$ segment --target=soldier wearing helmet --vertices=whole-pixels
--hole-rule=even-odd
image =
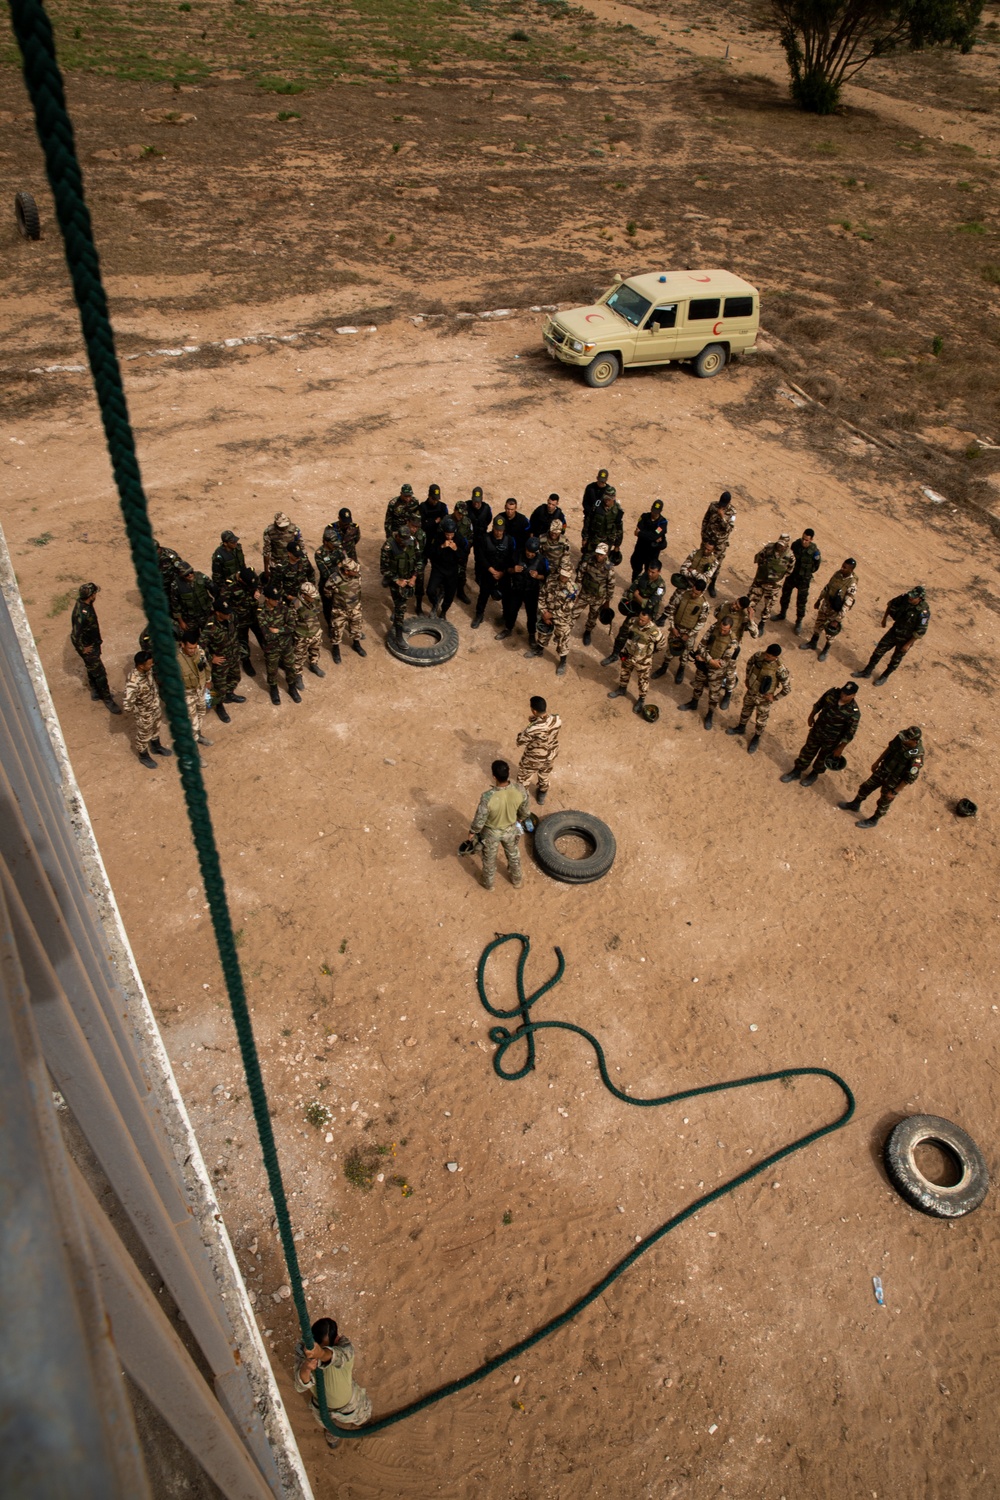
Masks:
[[[85,666],[92,699],[96,701],[103,701],[111,713],[120,715],[121,709],[112,695],[101,656],[102,637],[93,601],[100,587],[95,583],[85,583],[79,587],[77,600],[72,611],[70,636],[72,644]]]

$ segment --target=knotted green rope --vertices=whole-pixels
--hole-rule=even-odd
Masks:
[[[290,1281],[304,1343],[310,1349],[313,1342],[285,1194],[207,798],[177,658],[177,650],[146,501],[88,208],[50,22],[41,0],[10,0],[10,8],[63,241],[111,462],[151,640],[158,682],[173,740],[191,828],[209,908]]]
[[[104,289],[50,25],[41,0],[10,0],[10,7],[66,253],[106,439],[151,638],[157,674],[174,743],[189,818],[210,911],[304,1347],[314,1347],[289,1214],[198,754],[186,705],[171,622],[146,503]],[[520,1018],[518,1028],[491,1027],[494,1071],[505,1081],[521,1080],[535,1067],[535,1032],[558,1028],[581,1036],[593,1046],[604,1086],[625,1104],[648,1107],[797,1076],[827,1077],[841,1089],[847,1102],[842,1116],[781,1148],[675,1214],[612,1267],[588,1292],[531,1334],[471,1372],[361,1429],[347,1429],[331,1421],[322,1380],[316,1385],[323,1425],[341,1437],[368,1437],[475,1384],[554,1333],[590,1305],[654,1245],[691,1216],[801,1149],[848,1124],[856,1108],[850,1088],[837,1074],[822,1068],[783,1069],[643,1100],[616,1088],[609,1075],[602,1047],[591,1033],[569,1022],[530,1020],[531,1007],[563,977],[565,963],[557,947],[557,972],[528,997],[523,976],[531,944],[524,934],[501,934],[483,950],[477,970],[477,988],[482,1005],[497,1019]],[[508,1011],[493,1007],[486,996],[485,971],[493,950],[511,940],[522,944],[517,970],[517,1005]],[[522,1068],[505,1072],[502,1060],[510,1047],[523,1042],[527,1050]]]

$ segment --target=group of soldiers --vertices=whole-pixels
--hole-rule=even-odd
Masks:
[[[528,658],[553,650],[556,675],[565,675],[573,627],[582,622],[582,645],[590,647],[597,625],[615,623],[616,570],[622,563],[626,518],[604,468],[583,492],[580,555],[575,561],[560,496],[555,492],[526,516],[512,497],[495,514],[478,486],[450,511],[435,483],[421,502],[407,483],[387,504],[378,570],[389,595],[390,627],[400,641],[407,614],[423,615],[426,596],[431,614],[445,619],[456,598],[472,608],[471,629],[480,629],[491,601],[499,605],[497,641],[514,635],[523,608]],[[246,701],[237,691],[242,673],[255,677],[249,637],[260,645],[270,698],[279,705],[281,673],[292,701],[299,702],[306,669],[320,678],[324,620],[334,663],[340,665],[342,640],[364,658],[359,526],[344,507],[310,561],[300,531],[283,511],[264,531],[260,574],[247,566],[238,535],[223,531],[207,577],[162,545],[158,554],[178,640],[178,656],[195,733],[201,745],[206,712],[229,723],[228,706]],[[660,499],[641,514],[632,531],[631,578],[617,604],[618,628],[602,666],[618,668],[610,698],[624,697],[635,678],[635,712],[653,722],[659,709],[646,701],[651,680],[673,670],[675,684],[693,674],[691,697],[678,707],[696,712],[707,695],[706,729],[728,708],[738,683],[737,662],[745,638],[759,640],[772,621],[786,621],[794,600],[794,633],[805,634],[810,592],[823,561],[812,527],[793,541],[787,532],[758,549],[747,594],[715,603],[720,572],[737,526],[732,497],[727,490],[705,510],[698,544],[671,575],[663,577],[668,525]],[[726,732],[746,737],[748,753],[756,754],[774,702],[791,692],[791,677],[776,641],[747,659],[739,721]],[[833,705],[827,692],[809,716],[809,737],[789,776],[809,784],[841,755],[856,725],[857,683],[836,691],[853,701]],[[893,655],[875,682],[883,684],[927,628],[930,616],[923,585],[890,599],[883,617],[884,632],[859,678],[870,678],[886,653]],[[809,637],[799,646],[824,662],[857,598],[856,559],[847,557],[829,577],[815,600]],[[152,755],[170,753],[158,742],[159,704],[147,633],[142,634],[123,704],[135,717],[137,754],[146,767],[156,767]],[[73,614],[72,639],[85,664],[93,695],[119,713],[101,659],[94,584],[83,585]],[[892,779],[899,756],[892,757],[878,774]],[[918,772],[923,748],[906,763]],[[880,801],[875,819],[885,814],[891,798]]]

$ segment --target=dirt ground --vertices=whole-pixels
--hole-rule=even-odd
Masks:
[[[922,1111],[958,1120],[998,1164],[996,693],[1000,567],[991,523],[997,293],[985,278],[995,164],[979,152],[956,187],[957,140],[906,151],[920,132],[870,101],[830,121],[802,120],[746,72],[719,73],[727,122],[707,121],[702,60],[658,52],[669,77],[652,100],[616,72],[608,113],[624,119],[612,167],[589,147],[594,80],[556,85],[513,75],[421,78],[393,88],[409,163],[395,168],[380,88],[333,85],[301,95],[293,145],[242,81],[212,83],[183,102],[198,118],[184,127],[141,119],[177,98],[167,86],[72,75],[71,91],[157,536],[206,570],[220,529],[236,528],[253,563],[273,512],[287,508],[311,546],[343,503],[361,523],[368,650],[273,709],[259,674],[202,757],[313,1310],[336,1315],[358,1348],[357,1374],[381,1414],[470,1369],[554,1315],[668,1216],[754,1159],[840,1113],[832,1085],[806,1080],[654,1110],[630,1110],[603,1091],[583,1040],[543,1032],[535,1074],[515,1084],[496,1079],[474,966],[496,930],[531,934],[530,983],[548,977],[560,945],[567,975],[535,1010],[595,1032],[621,1085],[642,1096],[785,1067],[819,1065],[842,1074],[859,1099],[852,1125],[680,1227],[573,1324],[469,1393],[331,1457],[287,1378],[296,1330],[176,777],[136,765],[125,721],[90,703],[67,633],[77,583],[94,578],[111,681],[120,688],[143,619],[88,383],[82,360],[51,215],[37,247],[8,242],[3,264],[4,527],[73,758],[129,932],[262,1319],[317,1496],[591,1497],[981,1499],[997,1495],[995,1304],[995,1199],[955,1224],[919,1216],[887,1185],[880,1146],[895,1120]],[[674,710],[687,693],[661,679],[654,727],[605,697],[614,679],[576,633],[565,679],[456,607],[460,653],[444,667],[418,672],[389,657],[377,563],[383,508],[401,481],[533,507],[554,487],[567,500],[575,542],[583,485],[608,466],[629,522],[662,495],[674,564],[694,546],[705,504],[729,486],[739,514],[719,593],[742,593],[761,543],[814,525],[828,574],[848,553],[859,558],[859,603],[824,667],[779,625],[794,692],[775,709],[760,754]],[[593,393],[543,356],[536,303],[578,300],[620,268],[697,260],[742,268],[764,287],[764,352],[711,382],[677,371],[644,372]],[[581,888],[551,882],[528,858],[525,888],[484,892],[456,852],[495,754],[511,754],[532,692],[545,693],[565,724],[548,810],[582,807],[612,824],[619,854],[608,878]],[[865,663],[887,598],[918,579],[928,585],[932,628],[886,687],[861,686],[862,723],[845,771],[810,790],[781,784],[815,697]],[[934,330],[905,288],[940,287],[946,266],[960,288],[977,289],[992,344],[975,380],[917,345]],[[875,831],[836,810],[898,728],[923,725],[927,768]],[[831,180],[864,162],[885,220],[872,241],[832,232]],[[41,179],[17,81],[5,74],[4,172]],[[947,340],[974,342],[943,289],[932,313]],[[985,235],[944,232],[972,192]],[[369,1192],[344,1179],[354,1147],[378,1170]],[[697,217],[704,179],[728,195],[721,219]],[[496,958],[491,994],[513,1005],[513,962]],[[537,160],[531,140],[559,118],[561,146]],[[826,319],[822,392],[810,337]],[[959,796],[980,804],[976,820],[954,818]]]

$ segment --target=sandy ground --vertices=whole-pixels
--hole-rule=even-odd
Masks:
[[[287,508],[312,548],[342,504],[361,521],[368,650],[274,709],[258,675],[228,727],[212,718],[205,770],[313,1311],[339,1317],[379,1415],[474,1367],[555,1314],[669,1215],[762,1155],[840,1113],[832,1086],[803,1080],[651,1111],[627,1109],[602,1090],[582,1040],[545,1032],[531,1078],[499,1082],[473,974],[496,930],[531,934],[530,983],[548,977],[559,944],[568,972],[535,1012],[593,1030],[620,1085],[647,1096],[789,1065],[838,1071],[859,1099],[853,1124],[681,1227],[573,1324],[469,1393],[331,1457],[288,1378],[296,1329],[176,777],[136,765],[124,720],[91,703],[68,638],[69,603],[81,581],[97,580],[108,670],[120,690],[143,618],[50,219],[38,246],[4,242],[0,367],[3,525],[77,771],[121,907],[261,1316],[318,1497],[736,1497],[740,1500],[984,1500],[997,1495],[995,1269],[995,1199],[955,1224],[918,1216],[887,1185],[880,1148],[893,1122],[920,1111],[962,1123],[997,1167],[996,825],[997,549],[996,407],[995,212],[995,44],[936,69],[929,57],[870,70],[842,116],[817,122],[787,110],[776,53],[734,15],[593,2],[596,17],[658,37],[644,76],[592,65],[566,86],[487,72],[300,95],[301,124],[277,125],[274,105],[238,83],[184,90],[182,127],[152,118],[179,103],[169,87],[73,77],[70,90],[157,535],[205,570],[221,529],[233,526],[256,563],[264,525]],[[730,487],[740,516],[719,593],[742,593],[761,543],[812,524],[829,574],[846,554],[859,558],[860,601],[824,667],[778,627],[794,681],[757,754],[674,708],[687,695],[668,678],[654,684],[655,727],[605,697],[614,677],[576,634],[565,679],[456,607],[460,653],[431,672],[404,667],[383,651],[386,605],[376,574],[383,507],[402,481],[534,507],[553,487],[565,497],[577,541],[580,494],[599,466],[609,466],[629,523],[659,494],[670,519],[670,562],[691,550],[706,503]],[[632,264],[732,264],[764,289],[762,355],[707,383],[680,371],[642,372],[594,393],[544,358],[533,303],[576,301]],[[524,890],[481,891],[472,864],[454,857],[496,754],[511,754],[532,693],[544,692],[566,726],[547,810],[578,807],[607,819],[619,840],[614,871],[592,887],[555,884],[528,860]],[[780,785],[816,696],[864,665],[887,598],[918,579],[928,585],[932,629],[883,689],[866,684],[848,770],[808,790]],[[897,729],[922,724],[928,760],[919,784],[869,833],[837,809]],[[19,184],[41,180],[22,94],[4,74],[0,168]],[[368,1194],[343,1178],[351,1148],[385,1148]],[[513,1005],[513,964],[497,958],[490,993]],[[333,1116],[326,1130],[305,1121],[313,1101]],[[975,821],[954,818],[959,796],[980,804]],[[825,404],[802,406],[790,379]],[[504,319],[455,316],[506,307]]]
[[[358,1348],[357,1373],[382,1413],[478,1363],[556,1312],[666,1216],[752,1159],[840,1112],[834,1089],[812,1080],[653,1111],[630,1111],[601,1090],[583,1042],[543,1035],[536,1074],[515,1085],[496,1080],[473,974],[479,952],[498,929],[529,932],[535,983],[564,948],[568,974],[537,1009],[596,1032],[621,1083],[643,1095],[783,1066],[822,1065],[842,1073],[859,1097],[853,1125],[678,1230],[572,1326],[472,1392],[333,1458],[286,1386],[317,1494],[492,1496],[988,1496],[996,1493],[994,1334],[982,1311],[996,1296],[993,1202],[954,1225],[917,1216],[888,1187],[878,1160],[886,1129],[907,1112],[938,1112],[970,1128],[994,1162],[997,1120],[993,677],[1000,584],[992,536],[955,514],[933,527],[913,492],[849,480],[788,439],[781,419],[744,419],[756,372],[747,365],[712,383],[665,371],[592,393],[538,355],[537,315],[467,325],[458,337],[400,322],[373,334],[231,349],[212,369],[162,359],[130,368],[129,388],[158,535],[203,567],[220,529],[233,524],[256,556],[263,525],[284,506],[315,546],[324,522],[345,502],[362,522],[369,654],[309,682],[302,707],[269,705],[259,676],[203,757],[313,1309],[337,1315]],[[812,523],[827,561],[859,557],[860,602],[824,668],[779,627],[794,681],[757,756],[673,710],[684,690],[653,684],[662,719],[651,728],[605,697],[612,676],[576,637],[566,679],[457,613],[461,651],[445,668],[416,672],[384,653],[385,601],[374,574],[383,505],[401,479],[533,504],[555,486],[569,500],[575,534],[581,488],[603,462],[631,519],[658,493],[670,514],[670,559],[690,550],[705,503],[728,484],[740,514],[721,592],[740,592],[761,542]],[[126,724],[90,702],[52,597],[82,577],[100,580],[106,663],[119,686],[142,619],[93,411],[82,396],[62,412],[23,420],[7,434],[5,526],[71,751],[140,962],[281,1371],[288,1370],[294,1333],[275,1236],[177,785],[168,769],[148,774],[131,758]],[[510,752],[533,691],[546,693],[566,724],[549,808],[582,807],[610,821],[620,850],[610,877],[580,889],[553,883],[529,862],[525,889],[483,892],[455,851],[495,753]],[[883,690],[866,685],[849,771],[810,790],[780,785],[816,695],[863,664],[887,597],[919,577],[935,611],[930,634]],[[860,832],[835,806],[900,726],[922,723],[929,756],[924,776],[874,832]],[[343,1180],[342,1159],[355,1143],[386,1145],[385,1180],[365,1195]],[[312,1099],[328,1104],[336,1123],[317,1133],[303,1118]],[[495,994],[513,1004],[512,965],[497,959]],[[959,795],[980,803],[977,821],[952,816]],[[250,308],[229,315],[232,334],[257,326]],[[885,1310],[872,1299],[872,1274],[885,1282]]]

